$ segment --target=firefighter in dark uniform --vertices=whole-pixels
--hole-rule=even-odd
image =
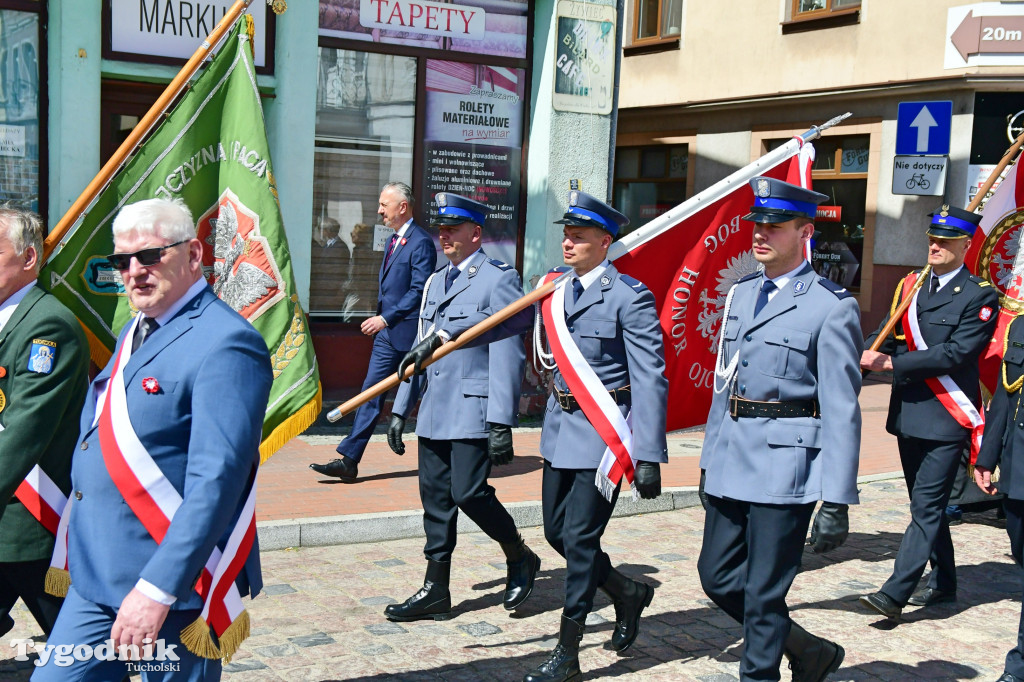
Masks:
[[[963,450],[972,435],[972,423],[981,423],[977,411],[980,401],[978,358],[992,338],[998,315],[998,294],[995,288],[963,267],[964,259],[981,216],[964,210],[945,206],[930,217],[928,262],[932,269],[891,338],[887,338],[877,352],[865,350],[860,364],[868,371],[890,370],[894,376],[886,430],[896,436],[910,499],[911,517],[889,578],[878,592],[861,597],[861,602],[870,609],[895,621],[906,605],[925,606],[956,600],[957,583],[953,547],[945,511]],[[929,561],[933,567],[926,586],[915,591]],[[905,281],[899,282],[893,302],[893,311],[904,295]],[[888,320],[889,315],[868,339],[869,346]]]
[[[700,465],[706,472],[707,513],[698,569],[703,588],[716,604],[742,625],[745,646],[740,665],[741,680],[780,680],[780,663],[785,654],[798,682],[819,682],[838,669],[846,653],[840,645],[813,635],[791,621],[785,599],[801,563],[807,530],[816,501],[824,501],[815,521],[812,537],[827,547],[839,545],[848,533],[848,505],[858,503],[856,481],[859,459],[861,373],[858,364],[862,348],[859,307],[848,291],[816,273],[804,258],[804,247],[812,235],[816,208],[827,196],[779,180],[761,177],[751,180],[756,202],[744,219],[755,222],[752,251],[764,270],[739,281],[728,294],[716,373],[715,393],[708,418]]]

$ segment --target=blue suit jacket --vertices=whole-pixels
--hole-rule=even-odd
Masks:
[[[726,390],[714,395],[707,422],[700,464],[706,471],[706,493],[754,503],[799,504],[821,501],[856,505],[861,421],[858,397],[861,386],[860,360],[862,349],[859,307],[850,293],[816,274],[808,263],[804,268],[773,297],[755,317],[754,310],[762,279],[758,274],[738,281],[723,329],[725,362],[738,353],[735,379]],[[743,399],[759,401],[787,401],[816,399],[820,405],[820,417],[731,417],[727,400],[732,390]]]
[[[613,389],[630,385],[632,405],[619,405],[622,415],[632,410],[633,455],[638,461],[667,462],[666,421],[668,384],[664,374],[663,340],[653,294],[641,282],[619,273],[613,265],[609,265],[598,281],[587,288],[577,302],[573,302],[571,285],[564,288],[566,319],[570,334],[586,360],[606,388]],[[605,443],[582,410],[563,411],[553,393],[548,399],[540,446],[542,456],[556,468],[579,469],[596,469],[606,448]],[[556,388],[564,392],[569,389],[560,371],[556,367],[553,379]],[[565,272],[568,267],[559,267],[554,271]]]
[[[252,467],[259,462],[259,447],[272,376],[267,345],[257,331],[207,287],[163,326],[154,331],[126,365],[124,374],[129,415],[134,429],[159,468],[184,499],[159,546],[124,501],[106,469],[94,422],[95,388],[110,378],[114,357],[96,378],[82,413],[80,442],[73,459],[72,484],[75,494],[68,530],[70,578],[78,594],[93,602],[118,607],[140,577],[178,598],[172,609],[198,609],[203,605],[193,586],[215,545],[229,534],[243,504]],[[257,594],[262,586],[258,548],[255,544],[237,581],[241,594]],[[142,380],[156,377],[160,388],[156,394],[143,391]],[[118,339],[117,350],[125,340],[128,325]]]
[[[484,438],[489,434],[488,422],[516,426],[525,363],[525,349],[521,336],[511,336],[487,344],[461,348],[428,367],[420,385],[422,393],[416,431],[418,436],[441,440]],[[437,271],[425,293],[422,313],[424,332],[450,323],[459,330],[486,311],[500,309],[522,296],[521,279],[513,267],[499,261],[488,259],[482,250],[470,255],[465,271],[461,272],[448,291],[444,291],[446,265]],[[394,413],[408,416],[416,396],[415,386],[409,381],[400,385],[393,409]]]
[[[382,261],[379,277],[379,287],[377,313],[384,318],[388,326],[380,334],[387,334],[392,346],[399,350],[409,350],[414,343],[417,331],[418,310],[425,282],[435,267],[437,259],[432,237],[414,221],[407,230],[404,239],[397,242],[393,253],[386,264]]]

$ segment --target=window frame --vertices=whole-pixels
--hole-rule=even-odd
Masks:
[[[638,35],[640,26],[639,18],[640,4],[645,0],[633,0],[630,10],[631,34],[630,47],[678,44],[681,39],[682,26],[680,21],[680,29],[678,33],[667,34],[663,33],[663,12],[665,0],[657,0],[657,21],[658,29],[655,36],[643,38]]]
[[[859,12],[862,2],[851,3],[850,5],[837,8],[833,7],[836,0],[825,0],[825,7],[820,9],[814,10],[800,11],[799,6],[802,0],[791,0],[791,20],[796,21],[820,18],[825,16]]]
[[[685,198],[689,199],[695,194],[696,184],[694,168],[697,161],[696,143],[697,141],[696,132],[691,130],[658,133],[654,134],[645,132],[619,134],[616,139],[615,152],[617,157],[612,160],[613,170],[617,170],[618,156],[621,150],[636,148],[643,149],[647,148],[683,146],[687,147],[687,170],[685,178],[674,178],[667,176],[657,178],[635,177],[621,177],[615,174],[613,178],[612,201],[616,195],[616,190],[620,184],[637,181],[650,182],[681,182],[685,188]],[[630,225],[627,233],[641,225]]]

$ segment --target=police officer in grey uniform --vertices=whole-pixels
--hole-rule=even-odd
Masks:
[[[634,485],[641,498],[656,498],[661,491],[660,463],[668,461],[665,433],[667,398],[662,332],[653,295],[641,282],[618,272],[607,258],[608,247],[629,218],[584,192],[572,191],[565,216],[555,223],[563,225],[563,263],[555,272],[574,271],[569,283],[552,295],[563,295],[567,329],[577,347],[623,415],[632,412],[632,456],[636,461]],[[617,618],[609,647],[619,652],[628,649],[637,637],[642,610],[652,602],[654,587],[634,580],[615,569],[600,542],[618,496],[617,487],[607,500],[594,481],[606,445],[568,387],[559,367],[554,366],[554,390],[547,403],[540,447],[544,459],[542,501],[545,535],[551,546],[566,559],[565,597],[558,643],[547,660],[524,677],[526,682],[546,682],[578,679],[580,672],[578,653],[587,615],[591,611],[596,590],[600,589],[612,600]]]
[[[424,513],[426,576],[423,588],[403,603],[389,605],[384,613],[391,621],[444,620],[451,616],[450,561],[456,544],[458,510],[465,512],[482,530],[499,543],[506,556],[507,572],[504,607],[510,611],[521,605],[531,593],[541,559],[526,546],[507,510],[502,506],[488,480],[492,465],[506,465],[513,459],[512,427],[517,425],[518,406],[525,365],[524,343],[519,335],[456,351],[428,367],[424,377],[416,430],[419,449],[419,484]],[[520,277],[511,265],[488,258],[481,248],[482,228],[489,210],[485,204],[451,193],[438,193],[435,198],[440,210],[432,223],[439,227],[441,247],[449,262],[436,271],[426,283],[420,311],[420,342],[399,364],[399,377],[410,363],[420,373],[422,360],[440,345],[446,322],[458,326],[484,309],[501,308],[523,295]],[[388,444],[398,454],[403,454],[402,432],[417,395],[416,385],[408,381],[399,387],[388,432]],[[529,319],[529,309],[520,318]]]
[[[1024,565],[1024,418],[1020,411],[1021,389],[1024,385],[1024,323],[1016,316],[1010,322],[1000,343],[1004,352],[999,382],[986,415],[984,437],[974,470],[975,481],[981,490],[991,495],[1001,492],[1006,496],[1003,501],[1006,518],[1006,528],[1010,541],[1012,556],[1019,567]],[[1024,613],[1021,614],[1016,645],[1006,656],[1003,675],[996,682],[1024,682]],[[998,465],[1001,472],[997,490],[991,475]]]
[[[859,502],[856,485],[861,423],[858,396],[861,385],[859,362],[862,346],[858,304],[848,291],[817,275],[803,257],[804,247],[812,235],[816,208],[827,196],[771,178],[753,178],[755,204],[743,219],[755,222],[752,251],[764,270],[740,280],[729,292],[719,349],[715,393],[708,418],[700,465],[706,472],[707,513],[698,569],[704,591],[731,617],[742,624],[745,646],[740,667],[741,680],[779,680],[782,656],[789,658],[794,680],[818,682],[839,668],[845,654],[842,646],[807,633],[790,619],[785,599],[799,568],[808,527],[816,501],[825,501],[815,520],[814,536],[833,546],[848,533],[847,505]]]
[[[895,621],[905,605],[926,606],[955,600],[957,585],[954,552],[945,511],[962,455],[971,433],[942,404],[927,380],[947,376],[964,397],[976,406],[980,405],[978,358],[992,338],[998,315],[998,292],[988,282],[971,274],[962,264],[981,215],[946,205],[930,217],[928,261],[933,270],[916,296],[917,320],[921,338],[916,341],[917,350],[909,350],[902,321],[876,352],[865,350],[861,364],[867,371],[891,370],[894,376],[886,430],[896,436],[911,503],[911,519],[895,560],[892,574],[878,592],[861,597],[862,605]],[[925,588],[915,591],[929,561],[933,568]],[[904,283],[899,282],[893,307],[900,301]],[[888,320],[888,314],[879,329],[868,338],[870,344]]]

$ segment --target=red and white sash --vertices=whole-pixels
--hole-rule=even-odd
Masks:
[[[631,414],[623,417],[618,406],[580,351],[567,328],[564,308],[565,288],[569,280],[565,279],[557,285],[553,292],[543,300],[541,306],[545,327],[549,330],[548,340],[559,370],[585,415],[607,446],[598,468],[595,483],[606,499],[611,500],[616,488],[624,476],[636,500],[639,495],[633,485],[635,465],[632,450]],[[557,278],[560,273],[548,273],[542,283],[547,283]]]
[[[949,413],[961,426],[971,431],[971,448],[970,461],[974,462],[981,445],[984,426],[984,415],[960,388],[949,375],[926,378],[926,383]],[[928,346],[920,330],[917,313],[918,290],[915,294],[902,319],[907,346],[910,351],[927,350]],[[903,296],[908,295],[917,279],[918,273],[913,273],[905,278]]]
[[[39,466],[35,465],[16,490],[15,496],[32,516],[38,520],[51,534],[57,535],[61,516],[68,499],[56,484]]]
[[[140,316],[137,316],[121,345],[106,390],[100,399],[98,425],[100,443],[105,465],[114,483],[130,508],[157,543],[162,542],[175,513],[182,503],[182,497],[158,467],[138,437],[129,419],[123,369],[131,357],[131,341]],[[230,658],[249,633],[249,619],[234,581],[243,567],[254,542],[256,530],[254,510],[256,491],[254,466],[251,476],[250,488],[241,513],[223,550],[215,546],[194,589],[205,600],[201,616],[182,632],[182,643],[194,654],[208,658]],[[210,627],[218,635],[219,645],[215,644],[210,634]],[[66,555],[66,535],[63,550]]]

